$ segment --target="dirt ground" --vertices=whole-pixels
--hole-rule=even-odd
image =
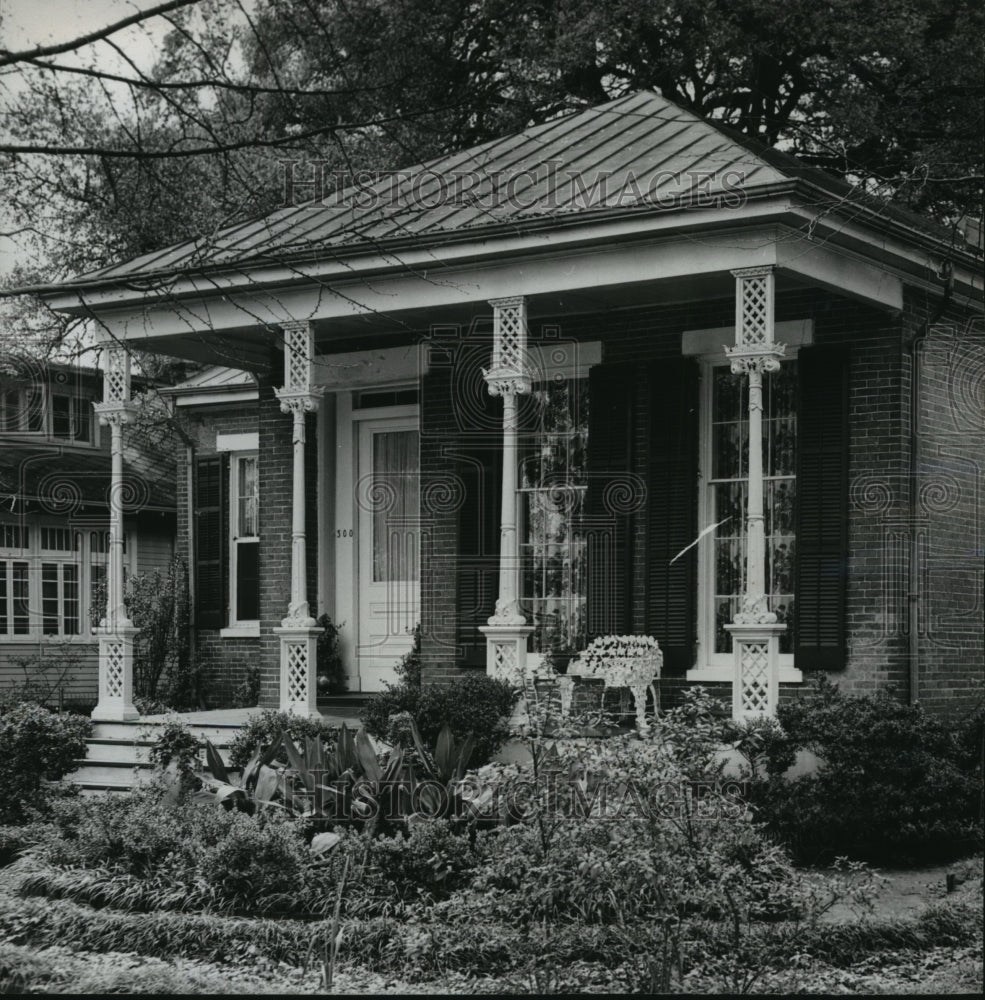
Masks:
[[[915,917],[928,906],[949,898],[956,901],[973,899],[976,894],[980,899],[983,889],[983,859],[979,857],[950,864],[917,869],[895,870],[879,869],[880,885],[870,916],[875,919],[891,917]],[[823,919],[828,922],[841,922],[857,919],[864,914],[854,904],[838,903],[826,913]],[[947,878],[949,874],[955,876],[955,887],[952,893],[947,893]]]

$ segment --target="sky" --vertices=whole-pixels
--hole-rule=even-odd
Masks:
[[[0,48],[10,51],[20,51],[38,46],[63,43],[125,18],[136,12],[157,6],[162,0],[0,0]],[[130,27],[112,36],[138,65],[149,68],[156,57],[160,40],[169,26],[164,19],[157,17],[144,24]],[[94,57],[102,69],[127,75],[133,72],[109,45],[98,42],[77,51],[62,53],[55,57],[60,63],[86,64]],[[0,275],[7,274],[20,251],[16,241],[1,234],[8,229],[0,192]],[[15,68],[5,72],[0,80],[0,114],[3,101],[18,89],[18,72]]]

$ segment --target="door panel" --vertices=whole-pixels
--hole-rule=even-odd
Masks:
[[[412,646],[412,631],[419,618],[419,573],[420,529],[419,492],[419,436],[416,419],[377,419],[360,421],[358,436],[358,472],[355,491],[358,559],[358,621],[357,656],[361,691],[381,691],[384,682],[396,680],[394,666]]]

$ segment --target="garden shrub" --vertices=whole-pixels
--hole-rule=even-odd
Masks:
[[[86,740],[92,733],[92,721],[83,716],[57,714],[36,704],[21,703],[0,714],[0,758],[4,762],[0,772],[0,823],[21,823],[32,810],[43,806],[47,798],[47,782],[57,781],[77,768],[76,761],[85,757]]]
[[[315,623],[321,630],[316,643],[316,669],[319,691],[329,695],[341,693],[346,690],[346,678],[339,640],[341,626],[335,624],[327,613],[323,613]]]
[[[395,667],[395,672],[398,678],[398,682],[420,689],[422,681],[421,634],[421,626],[418,621],[413,630],[413,640],[411,649],[404,655]]]
[[[255,664],[247,664],[244,668],[244,677],[233,693],[233,707],[240,708],[247,708],[256,707],[259,703],[261,691],[261,671],[259,666]]]
[[[427,684],[417,687],[406,682],[390,686],[371,700],[364,708],[362,722],[368,732],[379,739],[387,740],[392,715],[407,712],[413,717],[426,744],[433,747],[442,728],[446,723],[458,740],[471,733],[476,740],[470,766],[479,767],[487,763],[509,738],[508,719],[518,696],[508,683],[491,678],[484,674],[475,674],[458,679],[447,685]]]
[[[124,598],[127,614],[139,631],[135,640],[133,673],[134,695],[172,708],[193,708],[198,701],[198,674],[189,643],[190,627],[190,611],[187,565],[175,556],[164,571],[135,574],[128,576]],[[105,613],[106,586],[105,579],[95,588],[90,613],[90,624],[96,626]]]
[[[194,773],[200,769],[205,745],[202,741],[185,723],[179,716],[172,716],[161,726],[154,726],[155,740],[149,752],[150,761],[159,770],[163,770],[173,761],[186,786],[192,783]]]
[[[321,737],[324,742],[334,744],[338,728],[321,719],[313,719],[293,713],[267,709],[247,720],[240,728],[230,747],[229,762],[233,769],[242,769],[259,749],[268,747],[285,731],[295,744],[303,747],[305,738]],[[286,757],[279,757],[279,761],[286,764]]]
[[[907,705],[885,694],[851,697],[844,694],[823,678],[808,697],[778,707],[779,731],[764,742],[761,757],[765,767],[749,785],[749,797],[759,818],[806,863],[825,863],[840,855],[886,865],[940,863],[981,849],[981,783],[979,759],[972,748],[979,741],[980,712],[958,727],[927,712],[921,705]],[[789,780],[782,777],[798,749],[809,749],[823,760],[818,772]]]

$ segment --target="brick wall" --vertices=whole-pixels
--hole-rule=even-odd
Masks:
[[[201,691],[208,708],[231,708],[236,690],[246,678],[248,666],[259,661],[260,642],[258,638],[221,638],[218,629],[196,628],[194,634],[195,654],[201,673]],[[186,434],[194,441],[194,460],[216,455],[216,433],[256,433],[258,424],[255,403],[179,408],[178,413]],[[175,553],[189,564],[190,572],[194,573],[194,553],[189,552],[188,535],[189,507],[186,446],[179,438],[176,442],[177,484],[177,532]]]
[[[924,294],[910,292],[905,302],[904,329],[908,340],[917,337],[918,369],[916,472],[906,491],[914,512],[916,533],[921,542],[917,628],[917,695],[924,704],[940,712],[964,711],[981,700],[985,659],[985,631],[983,627],[983,556],[985,464],[985,328],[982,318],[951,307],[940,312],[939,296],[929,301]],[[910,350],[905,357],[908,381],[912,378]],[[905,640],[909,646],[908,622]]]

